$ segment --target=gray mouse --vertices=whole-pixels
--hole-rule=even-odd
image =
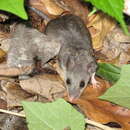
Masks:
[[[38,57],[42,62],[43,67],[45,63],[50,59],[57,55],[58,57],[59,64],[62,70],[63,70],[65,82],[69,97],[72,100],[78,98],[79,98],[83,91],[86,87],[90,79],[96,71],[97,66],[95,58],[93,55],[92,43],[90,34],[88,30],[82,20],[77,16],[70,14],[68,14],[55,19],[50,21],[47,25],[45,32],[45,34],[39,32],[35,29],[30,28],[25,25],[21,24],[19,24],[16,28],[16,29],[12,35],[10,47],[8,54],[7,61],[8,68],[9,67],[21,69],[22,68],[20,75],[27,75],[33,72],[34,64],[34,57]],[[27,66],[31,69],[22,69]],[[0,70],[0,75],[2,75],[1,71]],[[15,74],[18,75],[18,73]]]
[[[69,97],[72,101],[74,99],[79,98],[83,91],[86,87],[91,77],[93,77],[93,76],[96,71],[97,66],[95,58],[93,54],[92,43],[90,34],[88,30],[83,22],[79,17],[74,15],[68,14],[69,15],[62,16],[56,19],[49,22],[46,28],[46,29],[45,33],[51,37],[51,39],[55,39],[60,42],[61,46],[58,56],[59,63],[62,70],[63,70],[64,76],[65,81]]]

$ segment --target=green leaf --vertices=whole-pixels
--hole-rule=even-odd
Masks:
[[[130,108],[130,65],[123,65],[122,69],[121,70],[121,75],[120,79],[115,83],[117,84],[115,84],[105,92],[105,94],[99,97],[101,99],[110,101],[114,103],[125,107]]]
[[[0,0],[0,10],[2,10],[7,11],[16,15],[24,19],[28,19],[27,15],[24,8],[24,0]]]
[[[26,115],[28,123],[29,129],[30,130],[64,130],[64,128],[66,128],[70,127],[71,129],[72,130],[84,130],[85,124],[84,118],[82,114],[77,111],[68,103],[64,100],[62,99],[58,99],[58,100],[52,103],[44,103],[46,104],[35,102],[22,102]]]
[[[96,73],[97,75],[113,83],[115,83],[120,77],[120,73],[121,69],[118,67],[114,65],[105,63],[98,63],[98,69]]]
[[[89,0],[95,7],[101,10],[109,15],[113,17],[119,22],[122,27],[124,31],[127,35],[130,35],[128,31],[127,27],[124,20],[123,14],[124,4],[124,0]],[[89,1],[87,0],[84,1]]]

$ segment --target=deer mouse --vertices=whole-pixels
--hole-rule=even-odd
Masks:
[[[46,35],[50,35],[48,36],[52,38],[50,39],[56,39],[61,45],[61,47],[58,55],[58,59],[60,66],[63,71],[64,75],[64,78],[70,100],[72,100],[78,98],[79,98],[83,91],[86,87],[90,79],[96,71],[97,66],[95,58],[93,55],[93,51],[91,37],[89,32],[82,20],[77,16],[70,14],[68,14],[55,19],[50,21],[47,26],[45,32]]]
[[[8,67],[12,67],[19,68],[22,70],[19,74],[23,75],[27,75],[31,73],[33,71],[34,63],[33,59],[37,56],[41,60],[43,65],[50,59],[57,55],[58,57],[59,64],[62,70],[63,70],[64,78],[67,90],[70,100],[74,99],[79,98],[83,91],[86,87],[90,79],[96,71],[97,66],[95,58],[93,55],[93,51],[91,37],[89,32],[82,20],[77,16],[70,14],[66,14],[68,15],[61,16],[48,22],[48,23],[45,30],[45,34],[39,32],[35,29],[29,28],[22,24],[19,24],[16,28],[15,32],[12,35],[10,47],[7,58],[7,63]],[[14,73],[13,72],[12,69],[7,69],[2,72],[0,70],[0,75],[4,75],[5,71],[7,70],[11,72],[13,73],[6,73],[8,74],[7,75]],[[26,67],[27,66],[32,69],[25,69],[25,71],[24,72],[22,68]],[[18,73],[15,74],[18,75]]]

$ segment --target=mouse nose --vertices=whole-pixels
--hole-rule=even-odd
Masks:
[[[68,95],[70,101],[72,101],[79,98],[80,96],[80,90],[78,89],[71,89],[73,90],[69,90]]]
[[[69,97],[69,101],[72,102],[76,99],[73,97]]]

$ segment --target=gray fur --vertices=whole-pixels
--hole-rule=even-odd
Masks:
[[[10,48],[8,54],[7,61],[7,65],[10,67],[15,67],[32,66],[34,63],[34,58],[37,57],[40,59],[41,59],[43,65],[49,60],[53,57],[57,55],[59,51],[61,45],[57,42],[56,43],[55,39],[51,39],[47,36],[45,34],[41,33],[35,29],[33,29],[22,24],[19,24],[16,28],[15,32],[12,35],[12,37],[10,41]],[[28,72],[28,74],[30,73],[32,72]]]
[[[97,66],[96,61],[93,55],[93,51],[92,46],[91,37],[88,30],[85,26],[81,19],[77,16],[71,15],[66,15],[51,21],[48,25],[46,29],[46,34],[50,36],[53,39],[57,39],[62,44],[58,55],[59,61],[59,63],[64,72],[64,77],[66,81],[68,77],[71,81],[71,84],[69,85],[66,84],[68,92],[70,97],[74,98],[78,98],[81,94],[84,89],[87,85],[92,75],[96,70]],[[81,81],[85,81],[85,86],[82,88],[79,87]]]
[[[93,51],[91,41],[91,37],[89,33],[89,32],[80,18],[76,16],[72,15],[65,15],[53,20],[49,22],[46,28],[45,34],[39,32],[35,29],[32,29],[23,25],[18,25],[13,35],[11,42],[10,50],[9,50],[7,62],[10,67],[14,67],[31,66],[34,64],[33,58],[37,56],[38,58],[42,60],[42,64],[44,65],[47,61],[57,55],[58,55],[59,63],[64,73],[65,82],[66,81],[68,77],[72,83],[70,85],[66,84],[69,96],[73,98],[78,98],[81,94],[84,89],[87,85],[92,75],[96,70],[97,66],[95,59],[93,56]],[[82,88],[80,88],[80,83],[81,81],[85,81],[85,86]],[[30,72],[25,73],[28,74],[32,72]]]

